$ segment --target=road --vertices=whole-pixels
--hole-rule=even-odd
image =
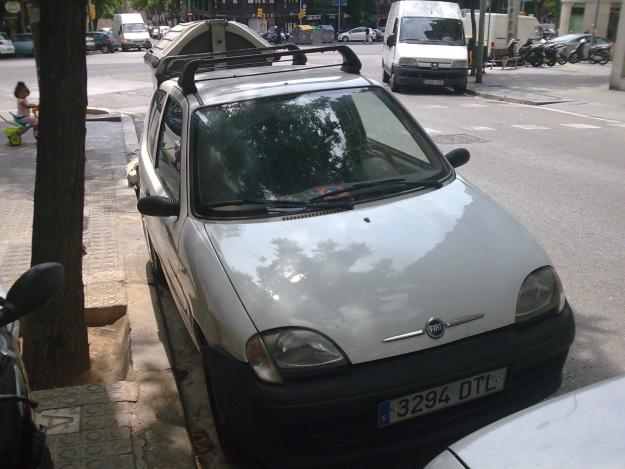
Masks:
[[[622,203],[625,199],[623,144],[625,137],[625,123],[585,116],[583,105],[575,106],[576,113],[562,111],[555,106],[530,106],[498,102],[441,91],[413,91],[395,94],[445,152],[460,146],[470,149],[472,160],[458,171],[517,217],[547,251],[562,279],[568,299],[576,312],[577,336],[566,365],[562,393],[625,372],[625,315],[624,311],[625,299],[625,216]],[[95,54],[87,56],[89,104],[136,114],[140,121],[147,108],[152,91],[149,70],[142,60],[143,53],[130,52],[109,55]],[[13,109],[12,89],[18,79],[26,81],[36,93],[34,65],[31,59],[9,59],[0,62],[0,110]],[[379,81],[381,74],[380,61],[381,45],[354,45],[363,63],[363,74]],[[311,64],[329,63],[335,57],[325,54],[322,58],[310,59]]]

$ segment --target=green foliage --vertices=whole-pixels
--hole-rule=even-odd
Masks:
[[[96,18],[112,18],[115,12],[121,9],[122,4],[122,0],[92,0],[92,2],[95,6],[96,10]]]

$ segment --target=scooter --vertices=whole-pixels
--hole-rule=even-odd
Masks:
[[[610,55],[611,45],[607,44],[599,44],[591,45],[587,43],[586,39],[581,39],[578,44],[569,56],[569,62],[573,64],[577,63],[581,61],[587,60],[591,63],[599,63],[603,65],[607,64],[610,59]],[[588,44],[589,47],[588,55],[584,55],[584,51]]]
[[[29,398],[29,388],[18,345],[19,329],[19,318],[40,308],[48,302],[61,286],[64,278],[64,267],[57,263],[44,263],[34,266],[19,277],[7,293],[0,282],[0,467],[5,468],[36,469],[50,469],[54,467],[49,450],[45,444],[45,427],[35,425],[34,413],[37,403]]]

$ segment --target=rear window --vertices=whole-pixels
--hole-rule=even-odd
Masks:
[[[193,114],[190,156],[193,173],[193,200],[198,214],[202,216],[202,207],[229,201],[255,199],[307,202],[328,191],[345,189],[357,183],[397,177],[418,180],[445,177],[449,170],[409,116],[381,90],[376,88],[357,88],[290,95],[237,102],[199,109]],[[369,191],[357,191],[360,198],[373,196]]]

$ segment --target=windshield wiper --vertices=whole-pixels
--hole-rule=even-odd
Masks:
[[[416,180],[399,177],[401,178],[392,178],[380,180],[363,182],[356,183],[348,187],[313,197],[308,201],[313,202],[320,201],[328,197],[333,197],[339,194],[367,188],[390,185],[388,189],[407,186],[408,188],[412,187],[419,188],[438,188],[442,187],[442,183],[438,180],[434,179],[428,179]]]
[[[282,208],[319,209],[338,208],[349,210],[353,208],[353,204],[345,200],[333,201],[320,201],[311,205],[310,201],[302,201],[271,199],[238,199],[236,200],[224,201],[206,204],[198,208],[199,211],[214,210],[222,207],[233,206],[256,205],[260,207],[252,208],[245,211],[253,211],[264,210],[262,211],[278,210]]]

